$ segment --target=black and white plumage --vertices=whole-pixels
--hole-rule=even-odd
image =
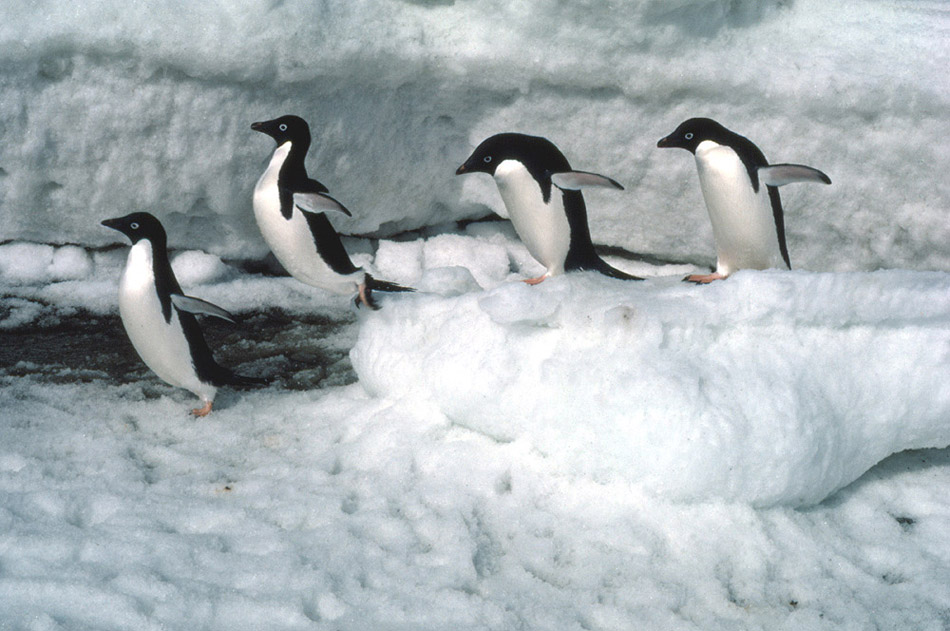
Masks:
[[[795,182],[816,182],[831,184],[830,178],[817,169],[797,164],[769,164],[761,150],[748,139],[707,118],[693,118],[682,123],[670,134],[656,143],[659,148],[684,148],[695,155],[701,188],[710,218],[717,249],[717,262],[715,274],[689,276],[685,280],[702,283],[724,278],[740,269],[791,268],[786,244],[784,218],[778,187]]]
[[[149,368],[167,383],[190,391],[200,398],[203,407],[193,410],[194,415],[203,416],[209,413],[218,387],[226,385],[245,386],[262,385],[265,381],[239,375],[217,363],[202,334],[194,314],[212,315],[233,322],[233,317],[225,310],[201,299],[184,295],[168,260],[166,232],[159,220],[149,213],[139,212],[100,222],[105,226],[121,232],[130,238],[132,245],[119,284],[119,312],[124,327],[136,351]]]
[[[362,303],[373,309],[379,308],[372,294],[373,290],[396,292],[414,290],[390,282],[378,280],[353,264],[345,250],[339,235],[326,216],[327,211],[339,212],[351,216],[350,211],[328,194],[327,188],[319,182],[308,177],[304,162],[311,140],[309,125],[299,116],[287,115],[273,120],[253,123],[250,128],[271,136],[278,144],[266,169],[257,182],[253,195],[253,205],[256,221],[266,242],[278,260],[293,277],[302,282],[341,295],[357,295],[357,305]]]
[[[555,145],[545,138],[516,133],[501,133],[484,140],[458,169],[455,174],[482,172],[493,176],[514,228],[532,256],[546,268],[541,277],[525,280],[530,284],[541,282],[546,278],[574,270],[596,271],[615,278],[630,280],[641,280],[610,266],[596,254],[591,240],[585,203],[580,188],[601,187],[623,190],[622,186],[613,179],[598,174],[573,170],[565,157]]]

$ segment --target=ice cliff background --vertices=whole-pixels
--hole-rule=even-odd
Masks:
[[[266,251],[249,211],[250,192],[271,147],[268,139],[249,131],[250,122],[292,112],[306,117],[314,129],[310,170],[354,211],[354,219],[337,222],[346,233],[383,236],[499,210],[487,178],[453,178],[453,170],[484,136],[509,129],[547,136],[560,146],[575,167],[609,174],[628,186],[628,194],[599,197],[589,213],[595,242],[663,258],[711,262],[711,234],[689,155],[656,150],[655,141],[688,116],[710,116],[757,142],[771,161],[803,162],[828,172],[836,184],[827,190],[783,189],[793,266],[812,270],[947,269],[950,264],[950,226],[945,212],[950,194],[946,112],[950,106],[950,35],[945,2],[641,0],[637,2],[483,1],[253,1],[211,3],[90,1],[77,4],[9,0],[0,21],[0,239],[102,245],[116,238],[98,228],[98,220],[135,208],[165,217],[174,246],[203,249],[225,257],[262,256]]]

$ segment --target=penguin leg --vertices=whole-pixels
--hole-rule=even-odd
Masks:
[[[529,285],[536,285],[542,282],[550,275],[546,273],[541,276],[535,278],[525,279],[522,281]]]
[[[710,274],[695,274],[687,276],[682,280],[685,282],[690,282],[700,284],[707,284],[717,280],[725,279],[727,277],[717,273]]]
[[[192,414],[197,417],[203,417],[208,415],[212,410],[212,402],[213,401],[209,400],[204,401],[204,406],[200,408],[196,408],[192,410]]]

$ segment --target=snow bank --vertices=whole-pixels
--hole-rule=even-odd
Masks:
[[[657,495],[684,500],[727,499],[762,505],[816,503],[856,478],[891,453],[911,448],[947,446],[950,436],[950,274],[893,271],[868,274],[742,273],[709,287],[688,286],[668,278],[630,284],[591,274],[571,274],[531,288],[516,282],[453,297],[420,294],[389,301],[383,311],[363,319],[351,359],[363,385],[375,395],[435,404],[452,422],[503,443],[522,441],[567,473],[605,482],[626,481]]]
[[[810,163],[831,175],[833,187],[787,187],[788,233],[793,266],[821,271],[887,268],[950,269],[950,230],[946,218],[950,153],[942,139],[950,100],[948,17],[940,2],[871,1],[728,2],[642,0],[622,3],[480,2],[272,2],[256,0],[198,5],[172,0],[135,4],[98,0],[75,5],[9,0],[0,27],[0,125],[5,130],[0,152],[0,239],[102,246],[118,238],[98,225],[101,219],[140,209],[164,219],[174,248],[198,249],[226,257],[258,257],[266,252],[249,210],[251,190],[273,146],[248,128],[252,121],[293,111],[312,121],[315,140],[309,167],[356,216],[334,219],[345,232],[383,234],[485,214],[502,206],[489,178],[456,178],[451,173],[482,138],[505,129],[545,135],[559,145],[576,167],[610,174],[627,186],[627,192],[588,194],[594,241],[672,259],[711,263],[715,250],[689,154],[657,150],[654,143],[688,116],[711,116],[755,140],[772,160]]]

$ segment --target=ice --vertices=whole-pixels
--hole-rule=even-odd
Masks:
[[[309,168],[356,216],[333,219],[344,233],[382,235],[504,211],[488,177],[457,178],[452,173],[478,142],[495,132],[514,131],[544,135],[560,146],[575,167],[610,175],[628,190],[587,194],[594,241],[669,260],[712,264],[715,249],[690,155],[656,149],[655,142],[689,116],[710,116],[751,139],[774,161],[810,164],[831,175],[832,187],[796,185],[784,189],[791,263],[797,268],[819,271],[875,270],[879,268],[950,269],[950,229],[946,220],[950,155],[943,141],[950,89],[947,10],[939,2],[728,2],[643,0],[618,4],[529,2],[357,2],[321,4],[251,0],[207,7],[167,0],[132,7],[105,0],[75,6],[15,0],[6,3],[0,34],[0,79],[5,87],[0,117],[5,133],[0,152],[0,239],[102,246],[120,240],[98,221],[133,210],[150,211],[167,223],[173,248],[202,250],[225,258],[257,258],[267,253],[250,211],[250,192],[273,148],[270,140],[248,129],[251,122],[291,112],[307,117],[315,130]]]

